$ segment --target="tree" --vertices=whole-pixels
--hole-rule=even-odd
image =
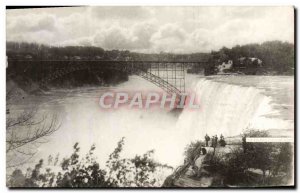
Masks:
[[[279,143],[281,144],[276,144],[276,152],[273,156],[273,160],[271,168],[271,174],[274,178],[275,177],[278,175],[283,175],[287,177],[287,179],[292,179],[293,175],[293,171],[294,167],[293,162],[294,158],[293,157],[293,148],[291,144],[289,143]]]
[[[36,117],[37,111],[30,111],[26,112],[24,111],[16,117],[8,116],[6,123],[6,144],[7,164],[7,168],[14,167],[26,163],[36,152],[36,147],[41,143],[46,143],[45,138],[53,134],[59,127],[58,121],[56,116],[52,116],[51,115],[49,119],[48,116],[44,115],[39,119]],[[22,157],[22,159],[19,158]]]
[[[46,115],[41,113],[40,116],[37,108],[27,109],[20,111],[15,111],[11,110],[12,105],[12,101],[14,101],[16,93],[12,92],[17,88],[13,87],[12,89],[8,89],[6,93],[7,100],[7,104],[6,129],[6,167],[8,168],[15,167],[24,164],[31,158],[35,155],[36,151],[36,147],[41,143],[46,143],[46,137],[51,135],[59,129],[60,125],[56,115]]]
[[[157,163],[153,161],[152,156],[154,152],[153,150],[148,151],[144,154],[142,156],[138,155],[131,159],[121,159],[120,154],[122,152],[124,143],[124,137],[118,143],[117,147],[115,149],[112,154],[110,154],[108,161],[107,160],[106,165],[109,171],[108,172],[109,178],[111,182],[114,187],[150,187],[154,186],[157,181],[156,177],[153,175],[155,172],[157,167],[162,165]]]
[[[23,175],[22,171],[18,169],[15,170],[8,181],[8,187],[65,187],[69,188],[82,187],[148,187],[159,186],[156,171],[157,167],[164,167],[169,169],[169,166],[160,164],[153,161],[152,157],[153,151],[149,151],[142,155],[137,155],[132,159],[121,158],[120,153],[122,152],[124,143],[124,137],[118,143],[118,145],[110,155],[105,168],[101,168],[94,155],[95,145],[92,145],[88,153],[84,157],[80,157],[79,153],[80,149],[78,142],[73,147],[73,152],[70,156],[62,160],[58,172],[52,172],[50,168],[46,168],[43,172],[44,163],[41,159],[38,164],[36,164],[33,170],[29,170],[29,175]]]
[[[250,168],[254,168],[262,170],[263,174],[263,181],[265,180],[266,174],[266,170],[270,170],[270,165],[272,161],[272,154],[274,150],[274,144],[268,143],[246,143],[245,149],[246,147],[245,155],[248,167]],[[251,130],[248,131],[244,133],[244,137],[248,138],[249,137],[267,137],[269,136],[267,131]]]
[[[198,140],[198,141],[191,142],[188,146],[187,145],[184,152],[185,160],[188,163],[193,163],[195,159],[196,158],[200,155],[201,151],[201,147],[204,147],[205,145],[206,144],[202,141]]]

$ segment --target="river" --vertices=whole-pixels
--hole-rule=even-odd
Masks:
[[[101,165],[105,165],[108,156],[114,149],[121,138],[125,136],[125,144],[122,157],[132,157],[137,154],[142,154],[151,149],[155,150],[154,159],[163,164],[167,164],[176,167],[182,163],[184,147],[193,140],[202,139],[206,133],[210,135],[222,134],[226,137],[239,135],[247,128],[270,130],[275,136],[282,130],[288,135],[293,136],[294,124],[294,76],[217,76],[205,77],[201,75],[186,74],[186,89],[196,93],[200,101],[200,109],[192,111],[188,109],[183,110],[179,117],[164,110],[126,109],[104,110],[98,105],[100,96],[106,91],[145,91],[149,90],[161,92],[161,89],[149,82],[137,76],[130,76],[128,81],[116,86],[106,87],[87,87],[72,89],[52,89],[46,93],[14,105],[16,109],[28,108],[38,103],[38,112],[42,114],[58,114],[61,122],[60,129],[51,136],[47,138],[48,142],[40,145],[34,161],[42,158],[46,159],[50,154],[54,157],[58,152],[61,158],[71,154],[73,145],[78,141],[83,154],[87,153],[92,144],[96,145],[95,154]]]

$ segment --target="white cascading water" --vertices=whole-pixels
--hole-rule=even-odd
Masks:
[[[185,109],[180,116],[176,125],[177,129],[184,131],[184,134],[188,140],[202,140],[206,134],[210,135],[218,135],[222,134],[225,136],[235,136],[241,134],[245,128],[252,128],[252,123],[256,121],[263,114],[270,111],[269,98],[260,93],[259,89],[252,87],[246,87],[235,85],[217,82],[205,79],[200,79],[199,81],[195,82],[191,85],[192,91],[196,93],[200,105],[200,109],[196,110]]]

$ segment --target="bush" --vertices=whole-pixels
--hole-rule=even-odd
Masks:
[[[106,168],[101,168],[94,156],[95,145],[91,146],[89,151],[84,158],[80,158],[79,153],[80,150],[78,142],[73,147],[73,152],[70,157],[62,160],[59,171],[57,172],[52,172],[50,168],[43,169],[44,163],[42,159],[28,175],[23,175],[21,170],[17,169],[13,172],[8,181],[8,187],[66,187],[70,188],[87,187],[149,187],[158,186],[163,182],[158,182],[156,173],[157,167],[164,167],[164,166],[153,161],[152,156],[153,150],[147,152],[141,156],[137,155],[131,159],[123,159],[119,156],[122,151],[124,143],[124,137],[118,143],[118,145],[110,156],[106,164]],[[165,167],[169,169],[167,165]]]
[[[293,158],[292,145],[289,143],[243,143],[243,148],[238,147],[231,150],[231,152],[227,154],[214,154],[210,151],[208,154],[205,161],[210,165],[211,171],[213,173],[221,175],[224,177],[224,184],[227,184],[243,186],[264,186],[269,185],[274,186],[283,185],[287,185],[292,178],[293,172]],[[248,130],[244,135],[244,137],[268,137],[268,133],[266,131]],[[251,170],[257,169],[262,171],[262,175]]]
[[[184,154],[186,163],[187,162],[192,163],[195,159],[195,158],[199,156],[201,152],[201,148],[199,147],[204,147],[205,145],[206,144],[202,141],[194,141],[196,142],[191,142],[185,149]]]

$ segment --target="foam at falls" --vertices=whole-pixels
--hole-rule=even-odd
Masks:
[[[176,129],[183,131],[184,134],[187,140],[196,140],[203,139],[206,134],[210,135],[218,135],[222,134],[225,136],[233,136],[241,134],[244,129],[252,127],[254,122],[259,120],[260,116],[270,111],[269,98],[261,94],[259,90],[253,87],[246,87],[217,82],[209,80],[202,79],[192,84],[192,92],[195,92],[199,101],[200,109],[196,110],[184,109],[176,125]]]

